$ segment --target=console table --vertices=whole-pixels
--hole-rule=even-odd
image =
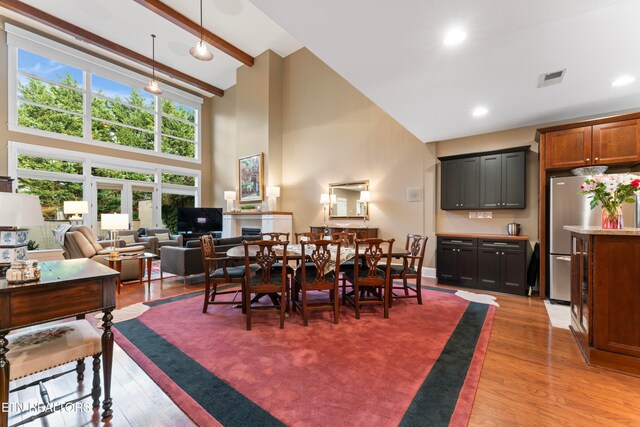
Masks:
[[[337,232],[355,232],[358,239],[374,238],[378,238],[378,228],[370,228],[354,227],[334,225],[328,226],[310,226],[310,232],[315,233],[320,233],[324,235],[325,229],[328,229],[328,234],[331,235]]]
[[[41,263],[42,273],[41,280],[22,284],[10,284],[4,279],[0,279],[0,405],[2,406],[9,401],[9,392],[10,364],[5,355],[9,351],[6,335],[12,330],[72,317],[82,319],[86,314],[98,311],[103,311],[102,357],[103,369],[103,407],[102,419],[108,419],[112,414],[111,379],[113,352],[112,312],[116,304],[116,282],[118,272],[90,259],[74,259]],[[0,426],[4,427],[8,425],[8,412],[0,412]]]
[[[224,238],[240,236],[243,227],[250,228],[259,228],[263,233],[274,232],[292,233],[292,226],[293,216],[292,212],[266,211],[268,212],[223,212],[223,230],[222,237]]]

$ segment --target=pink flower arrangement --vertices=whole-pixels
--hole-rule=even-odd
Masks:
[[[617,210],[624,202],[635,203],[635,196],[640,190],[640,176],[627,173],[625,174],[613,174],[605,175],[601,174],[587,177],[581,186],[579,192],[591,198],[590,205],[593,210],[600,203],[603,209],[612,215],[616,215]]]

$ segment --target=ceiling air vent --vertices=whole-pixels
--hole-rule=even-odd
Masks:
[[[566,68],[561,70],[553,72],[541,74],[539,77],[538,87],[544,87],[552,85],[561,83],[566,73]]]

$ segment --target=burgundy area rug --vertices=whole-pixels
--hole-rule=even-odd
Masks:
[[[329,312],[312,314],[308,327],[303,327],[301,316],[296,313],[287,318],[284,329],[279,329],[277,315],[253,312],[251,331],[246,331],[244,315],[231,305],[210,306],[208,314],[201,313],[203,293],[187,295],[146,303],[152,307],[139,317],[116,324],[116,340],[125,350],[197,425],[254,426],[280,425],[303,426],[426,426],[467,425],[470,415],[495,313],[495,307],[461,299],[446,289],[428,288],[423,290],[423,306],[413,300],[395,301],[389,319],[384,319],[379,308],[365,308],[360,320],[356,320],[352,308],[342,307],[339,324],[335,325]]]

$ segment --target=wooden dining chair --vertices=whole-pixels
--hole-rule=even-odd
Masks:
[[[355,239],[355,260],[353,273],[346,273],[347,278],[353,283],[353,291],[352,295],[343,294],[343,298],[354,307],[356,319],[360,319],[361,307],[365,305],[383,305],[384,318],[389,318],[390,283],[390,269],[392,250],[395,239],[386,240],[375,238],[368,239]],[[365,298],[365,291],[370,291],[372,298]]]
[[[242,288],[245,278],[246,267],[255,272],[256,266],[249,267],[241,266],[232,267],[227,265],[230,258],[224,255],[216,254],[214,240],[211,235],[204,235],[200,239],[203,266],[204,270],[205,286],[203,313],[207,312],[208,305],[217,304],[238,304],[235,298],[239,292],[242,298]],[[216,296],[235,293],[233,300],[216,301]]]
[[[264,233],[260,233],[260,236],[262,240],[270,240],[283,242],[286,241],[288,242],[290,233],[276,232],[268,232]]]
[[[303,241],[308,241],[321,240],[322,238],[322,234],[320,233],[308,232],[304,232],[296,233],[298,232],[294,233],[294,234],[296,241],[297,244],[299,244]]]
[[[402,257],[403,264],[396,264],[392,263],[390,267],[391,273],[391,298],[388,306],[392,307],[394,299],[405,298],[417,298],[418,304],[422,304],[421,284],[423,260],[428,237],[415,234],[408,234],[406,240],[405,249],[409,252]],[[392,292],[395,290],[403,290],[405,295],[397,295]],[[408,280],[415,280],[415,289],[408,285]],[[393,280],[402,280],[402,285],[396,285]]]
[[[278,303],[271,306],[265,306],[253,307],[257,310],[274,310],[280,313],[280,328],[284,328],[285,308],[289,298],[289,290],[287,276],[287,272],[285,266],[287,262],[287,249],[288,241],[260,240],[259,241],[243,242],[245,254],[245,270],[250,271],[252,258],[255,258],[255,263],[260,269],[245,276],[244,295],[244,300],[246,316],[246,326],[247,330],[251,330],[251,314],[252,310],[251,301],[251,294],[276,294],[279,298]],[[274,247],[277,245],[283,245],[281,268],[273,268],[279,257]],[[258,247],[255,255],[251,254],[250,246]]]
[[[295,295],[300,291],[302,295],[301,304],[295,297],[292,301],[292,308],[295,313],[296,307],[301,310],[303,318],[303,326],[308,326],[309,311],[326,310],[333,310],[334,323],[338,325],[339,317],[339,280],[340,264],[332,260],[332,252],[340,254],[341,243],[318,239],[307,242],[315,247],[308,252],[305,244],[301,246],[302,259],[308,259],[312,261],[300,265],[296,270],[293,283]],[[309,291],[329,291],[328,301],[308,302],[308,295]],[[330,271],[324,272],[333,263],[335,267]]]
[[[334,240],[340,241],[343,247],[353,247],[357,238],[357,232],[336,231],[331,234],[331,239]],[[340,281],[342,282],[343,294],[346,289],[347,273],[353,274],[355,260],[352,259],[345,262],[341,265],[341,274]]]

